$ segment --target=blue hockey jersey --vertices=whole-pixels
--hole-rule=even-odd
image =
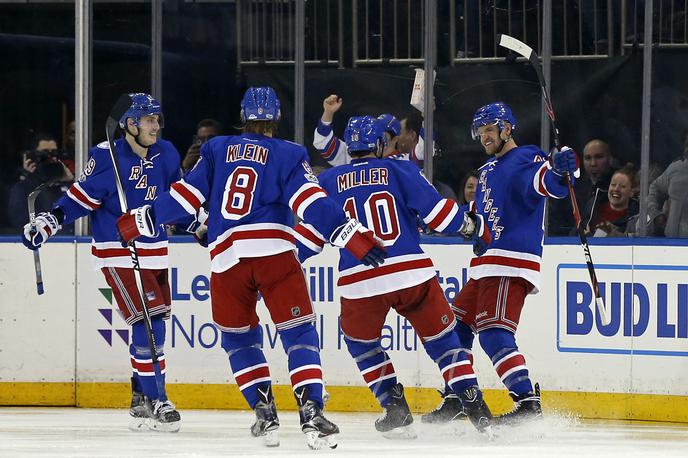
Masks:
[[[56,203],[54,207],[60,207],[64,213],[65,219],[62,224],[68,224],[87,214],[91,215],[93,240],[92,245],[92,255],[95,268],[110,267],[132,268],[131,260],[128,248],[123,248],[117,231],[116,220],[122,214],[116,187],[114,170],[107,142],[102,142],[90,150],[89,158],[81,176]],[[159,140],[149,147],[147,157],[143,159],[135,154],[124,138],[115,140],[122,183],[129,207],[134,208],[153,203],[157,196],[168,189],[171,184],[180,178],[180,154],[169,141]],[[158,236],[153,238],[140,237],[137,241],[138,254],[141,268],[150,269],[167,268],[168,241],[166,231],[161,226]]]
[[[223,136],[215,137],[202,146],[199,162],[183,179],[173,184],[169,192],[159,197],[154,204],[155,222],[168,222],[186,214],[194,214],[203,203],[208,201],[208,243],[212,272],[224,272],[244,258],[267,256],[295,249],[293,212],[316,227],[319,232],[329,237],[346,219],[343,209],[328,197],[320,186],[310,167],[306,150],[302,145],[261,135],[248,133],[238,136]]]
[[[355,218],[372,230],[385,247],[388,255],[383,266],[376,268],[367,267],[345,250],[340,250],[338,286],[342,297],[353,298],[369,297],[417,285],[435,276],[435,269],[431,260],[422,250],[419,244],[420,236],[417,227],[417,215],[434,230],[446,233],[456,233],[463,222],[463,215],[454,201],[442,198],[425,178],[417,166],[407,161],[392,161],[384,159],[366,158],[353,160],[350,164],[329,169],[319,175],[321,186],[346,212],[350,217]],[[302,224],[297,227],[297,237],[300,259],[305,259],[321,251],[326,239],[312,226]]]
[[[483,255],[472,259],[469,271],[470,277],[476,279],[493,276],[522,277],[535,286],[535,293],[540,287],[540,266],[544,233],[544,211],[547,198],[551,197],[561,199],[569,193],[565,182],[552,171],[546,154],[533,144],[514,148],[501,157],[489,159],[479,170],[479,180],[475,200],[469,204],[472,210],[483,216],[486,226],[491,231],[492,241]]]
[[[335,135],[331,123],[324,123],[320,119],[314,133],[313,146],[330,165],[335,166],[349,164],[352,157],[348,154],[346,144]],[[387,158],[412,161],[418,165],[422,163],[424,156],[424,141],[422,132],[414,149],[411,153],[401,154],[395,154]]]

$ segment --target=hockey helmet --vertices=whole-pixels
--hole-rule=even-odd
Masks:
[[[164,127],[164,120],[160,102],[149,94],[143,93],[130,93],[129,96],[131,99],[131,105],[119,119],[119,128],[126,129],[126,120],[130,118],[134,120],[134,125],[138,126],[141,118],[146,116],[157,115],[158,117],[158,122],[161,128]]]
[[[279,121],[281,116],[280,107],[280,102],[273,88],[266,86],[264,87],[249,87],[245,93],[241,103],[241,108],[240,115],[242,122],[253,121]]]
[[[386,113],[382,114],[377,118],[384,128],[384,131],[390,133],[391,137],[395,137],[400,135],[401,131],[401,124],[399,120],[394,116],[390,114]]]
[[[486,125],[498,125],[501,131],[504,127],[504,121],[509,122],[512,130],[516,129],[516,119],[511,110],[504,102],[494,102],[479,108],[475,113],[473,118],[471,130],[472,138],[476,141],[479,137],[479,127]]]
[[[349,119],[344,134],[344,138],[349,154],[356,152],[374,152],[378,150],[378,145],[386,146],[385,128],[378,118],[370,116],[354,116]]]

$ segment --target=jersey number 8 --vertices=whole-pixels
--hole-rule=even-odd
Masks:
[[[224,218],[231,220],[238,220],[250,212],[257,180],[257,172],[253,169],[249,167],[237,167],[228,177],[225,185],[225,189],[223,197],[222,212]]]

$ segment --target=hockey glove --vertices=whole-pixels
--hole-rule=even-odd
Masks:
[[[150,205],[146,205],[135,209],[129,211],[130,212],[119,217],[116,222],[119,235],[123,243],[127,244],[140,236],[151,237],[156,237],[158,234],[158,229],[154,222],[154,216]]]
[[[207,222],[209,214],[203,207],[200,207],[197,215],[193,222],[187,227],[186,231],[194,236],[196,240],[201,246],[206,247],[208,246],[208,240],[207,233],[208,231]]]
[[[347,222],[336,228],[330,238],[330,243],[335,246],[345,248],[364,264],[370,266],[377,267],[384,262],[386,256],[386,252],[381,244],[375,238],[373,232],[364,227],[361,223],[354,219],[349,219]]]
[[[459,230],[461,235],[468,240],[473,241],[473,250],[475,255],[480,256],[486,252],[488,246],[492,241],[492,237],[489,229],[485,226],[483,216],[472,212],[464,212],[464,222]]]
[[[22,241],[25,246],[31,250],[36,250],[46,242],[48,238],[56,233],[61,227],[57,217],[49,212],[42,212],[37,215],[35,221],[35,229],[29,222],[24,226],[23,231]]]
[[[564,146],[560,151],[554,150],[551,155],[552,159],[552,171],[557,175],[562,177],[568,174],[573,184],[576,178],[580,173],[578,167],[578,163],[576,154],[569,146]]]

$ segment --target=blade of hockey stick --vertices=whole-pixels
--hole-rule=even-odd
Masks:
[[[29,220],[31,227],[31,232],[36,232],[35,202],[39,194],[51,184],[46,182],[39,185],[31,192],[27,198],[27,203],[29,215]],[[33,253],[35,273],[37,292],[38,296],[44,294],[44,289],[42,275],[42,270],[40,258],[39,249],[35,249]]]
[[[541,88],[546,111],[553,129],[555,146],[559,151],[561,148],[559,136],[559,131],[556,124],[556,119],[550,97],[547,89],[539,59],[534,50],[524,43],[508,35],[501,34],[499,37],[499,45],[516,53],[527,59],[535,71],[537,75]],[[587,239],[582,223],[582,219],[570,177],[567,173],[566,178],[570,199],[572,204],[575,223],[577,228],[577,232],[583,249],[587,267],[595,297],[595,303],[602,323],[606,325],[610,323],[610,317],[607,316],[605,305],[600,292],[595,269]]]
[[[160,363],[157,355],[155,339],[152,329],[152,324],[148,308],[147,298],[144,293],[143,283],[138,255],[135,243],[132,241],[129,246],[130,255],[140,301],[142,305],[142,312],[144,324],[146,330],[151,358],[155,376],[156,385],[158,396],[161,401],[166,401],[167,397],[162,379]],[[122,94],[116,102],[106,120],[105,126],[107,139],[114,170],[116,185],[121,211],[124,215],[128,210],[127,201],[122,182],[114,138],[120,119],[131,105],[132,101],[128,94]]]

